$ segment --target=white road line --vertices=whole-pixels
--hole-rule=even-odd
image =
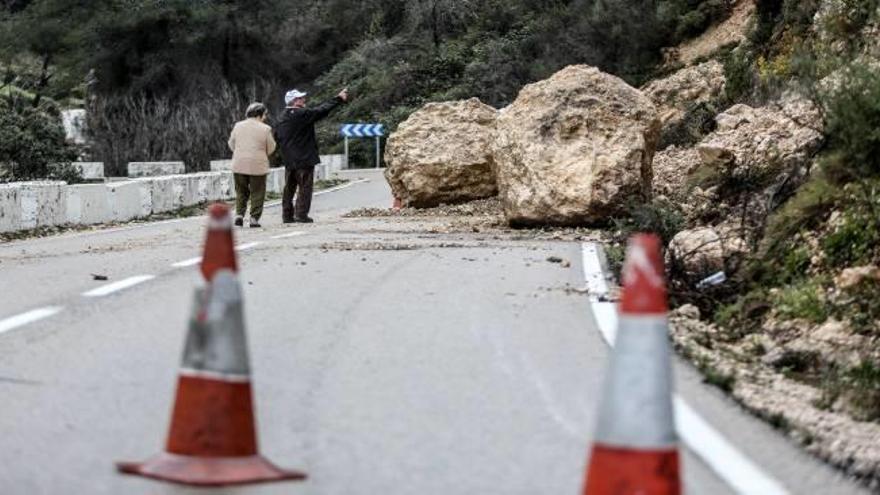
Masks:
[[[192,258],[171,264],[172,267],[177,268],[187,267],[195,265],[201,262],[202,257],[196,257]]]
[[[262,244],[262,242],[250,242],[252,243],[247,243],[242,245],[236,246],[235,250],[239,251],[243,251],[251,249],[258,246]]]
[[[123,290],[153,279],[156,276],[150,275],[138,275],[121,280],[113,283],[107,284],[81,294],[86,297],[99,297],[106,296],[115,292]]]
[[[762,472],[759,467],[734,447],[716,430],[702,418],[677,394],[674,401],[676,428],[681,438],[697,456],[701,458],[739,494],[785,495],[789,493],[779,482]]]
[[[286,233],[288,234],[279,235],[271,237],[271,239],[283,239],[290,238],[306,234],[308,232],[302,231],[295,231],[297,232]]]
[[[328,189],[316,192],[312,196],[317,196],[334,192],[348,188],[358,184],[370,182],[370,179],[361,179],[352,181],[345,184]]]
[[[788,491],[776,480],[765,473],[700,416],[680,395],[676,394],[673,398],[675,413],[676,429],[681,440],[736,492],[743,495],[789,495]],[[617,328],[617,309],[615,303],[600,302],[595,298],[591,304],[593,312],[603,338],[608,345],[613,347]],[[584,273],[589,287],[590,280],[596,278],[596,274],[587,272],[599,266],[598,247],[591,243],[583,243]],[[604,281],[604,272],[601,276]]]
[[[584,275],[587,286],[589,296],[593,301],[601,299],[608,294],[609,288],[605,273],[599,252],[599,246],[594,243],[583,244],[582,253]]]
[[[198,264],[202,261],[202,257],[196,257],[174,263],[171,264],[172,267],[177,268],[189,267]],[[252,242],[237,246],[235,249],[238,251],[243,251],[251,249],[258,246],[262,244],[262,242]]]
[[[32,310],[15,316],[0,320],[0,334],[4,333],[19,327],[47,318],[52,316],[62,311],[62,307],[50,306],[52,307],[45,307]]]

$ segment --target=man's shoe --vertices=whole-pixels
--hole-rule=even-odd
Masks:
[[[299,223],[313,223],[314,221],[312,218],[308,217],[304,217],[300,218],[296,218],[295,221]]]
[[[295,223],[296,221],[296,219],[292,218],[283,218],[282,221],[284,224]]]
[[[243,217],[240,216],[236,216],[234,221],[234,225],[239,227],[243,226]]]
[[[254,228],[260,228],[261,226],[258,219],[252,218],[251,218],[249,222],[249,227]]]

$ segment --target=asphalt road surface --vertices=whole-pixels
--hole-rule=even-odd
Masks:
[[[376,172],[350,173],[369,180],[315,198],[315,225],[281,225],[279,208],[268,208],[263,229],[238,229],[239,255],[262,453],[281,466],[306,470],[309,481],[209,490],[226,494],[577,494],[581,488],[608,348],[600,336],[586,296],[566,289],[585,285],[578,243],[525,241],[477,234],[431,234],[421,220],[346,219],[340,215],[358,206],[390,206],[390,193]],[[164,445],[192,291],[198,275],[192,260],[201,254],[203,217],[2,244],[0,250],[0,493],[6,495],[67,494],[177,494],[206,492],[115,473],[114,460],[143,460]],[[688,364],[676,363],[678,392],[735,447],[794,494],[862,494],[862,489],[806,454],[773,429],[745,413],[716,390],[704,384]],[[689,494],[735,493],[700,458],[684,448],[684,479]],[[571,267],[545,262],[551,254],[571,261]]]

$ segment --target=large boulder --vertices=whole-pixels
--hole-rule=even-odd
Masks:
[[[513,225],[538,225],[543,224],[574,225],[600,223],[625,212],[630,201],[650,196],[652,175],[651,164],[659,136],[660,124],[654,104],[642,93],[618,78],[587,66],[579,65],[565,68],[548,79],[525,86],[514,102],[499,113],[494,151],[499,193],[507,219]]]
[[[715,60],[711,60],[702,64],[681,69],[670,76],[662,79],[655,80],[644,86],[643,90],[659,109],[661,122],[666,127],[680,123],[688,110],[701,103],[708,103],[718,100],[723,95],[726,83],[723,64]]]
[[[386,168],[385,175],[396,198],[400,199],[404,205],[422,208],[436,206],[443,203],[452,204],[490,197],[498,193],[492,166],[491,145],[494,135],[497,110],[473,98],[468,100],[452,102],[430,103],[411,115],[388,139],[385,155]]]

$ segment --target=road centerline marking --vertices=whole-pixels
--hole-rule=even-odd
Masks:
[[[308,232],[302,231],[298,231],[285,234],[284,234],[271,237],[271,239],[285,239],[304,235]]]
[[[7,332],[20,327],[52,316],[62,311],[64,307],[52,306],[34,309],[8,318],[0,320],[0,334]]]
[[[197,264],[201,262],[202,257],[197,257],[170,264],[172,267],[179,268],[192,266]]]
[[[199,264],[202,260],[202,256],[188,259],[173,263],[169,266],[176,268],[180,268],[193,266]],[[251,249],[258,246],[262,244],[262,242],[257,241],[253,242],[244,244],[234,247],[236,251],[243,251]]]
[[[788,491],[779,482],[763,471],[719,432],[704,419],[678,394],[673,394],[674,415],[677,433],[680,439],[690,450],[707,464],[714,473],[736,492],[743,495],[759,494],[764,495],[789,495]],[[604,294],[591,295],[591,308],[603,339],[610,347],[614,347],[618,319],[616,303],[604,302],[600,300]],[[593,243],[582,243],[584,277],[590,287],[597,280],[606,280],[597,244]],[[598,268],[602,273],[592,273]]]
[[[155,275],[138,275],[98,287],[82,294],[85,297],[102,297],[134,286],[150,280],[155,279]]]
[[[258,246],[262,244],[263,243],[258,241],[256,242],[252,242],[236,246],[235,250],[238,251],[245,251],[253,248]]]

